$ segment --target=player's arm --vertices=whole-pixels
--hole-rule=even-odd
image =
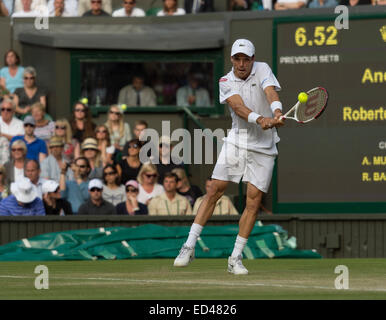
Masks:
[[[243,119],[248,122],[254,122],[254,121],[259,124],[262,128],[264,130],[269,129],[276,125],[278,121],[277,119],[265,117],[258,115],[258,118],[252,116],[257,114],[253,112],[247,107],[246,107],[243,101],[241,96],[237,94],[235,94],[225,100],[228,104],[234,111],[237,115]]]
[[[269,86],[264,89],[264,90],[267,100],[271,107],[273,115],[274,115],[274,119],[278,120],[278,123],[274,125],[277,127],[284,125],[284,119],[280,120],[280,117],[283,115],[280,101],[279,96],[274,86]]]

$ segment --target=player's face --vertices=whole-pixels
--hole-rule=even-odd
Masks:
[[[235,75],[239,78],[244,80],[250,75],[253,65],[254,60],[254,56],[250,57],[242,53],[239,53],[231,57],[231,61],[233,65]]]

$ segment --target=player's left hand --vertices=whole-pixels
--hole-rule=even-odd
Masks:
[[[279,109],[275,110],[274,115],[275,123],[275,127],[280,127],[284,125],[285,123],[285,118],[283,118],[281,120],[282,115],[283,116],[282,112]]]

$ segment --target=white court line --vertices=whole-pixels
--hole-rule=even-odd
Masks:
[[[314,289],[335,290],[344,292],[351,291],[378,292],[386,292],[386,288],[376,288],[372,289],[364,288],[352,288],[345,290],[338,290],[333,287],[321,286],[308,286],[302,285],[280,284],[249,282],[206,281],[206,280],[199,281],[179,280],[171,280],[149,279],[135,279],[113,278],[92,277],[88,278],[59,277],[54,277],[50,276],[50,279],[61,280],[73,280],[104,281],[116,281],[131,283],[158,284],[169,284],[192,285],[226,286],[233,287],[272,287],[287,288],[310,289]],[[35,279],[34,277],[5,275],[0,275],[0,278],[27,279]]]

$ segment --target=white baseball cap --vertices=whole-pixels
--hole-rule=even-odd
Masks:
[[[88,189],[89,190],[91,190],[93,188],[103,189],[103,184],[101,180],[99,179],[93,179],[89,182]]]
[[[37,191],[35,186],[31,183],[30,179],[29,179],[25,177],[21,177],[23,178],[19,178],[16,182],[11,183],[11,191],[19,202],[26,203],[30,203],[34,201],[36,199],[37,195]]]
[[[43,182],[42,189],[42,191],[45,195],[45,193],[54,192],[58,189],[59,185],[55,180],[47,180]]]
[[[236,55],[237,53],[241,53],[245,54],[250,57],[254,56],[255,52],[255,48],[252,42],[246,39],[239,39],[235,41],[232,46],[231,55],[232,56]]]

